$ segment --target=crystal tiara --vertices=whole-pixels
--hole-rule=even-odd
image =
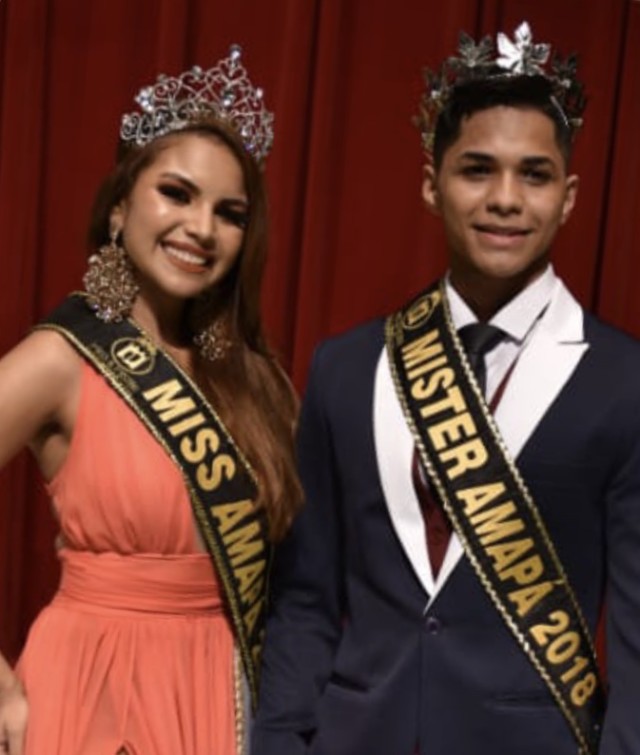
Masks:
[[[246,149],[258,163],[262,162],[269,152],[273,142],[273,114],[266,109],[263,100],[263,90],[252,85],[241,59],[242,51],[240,45],[231,45],[228,57],[222,59],[207,71],[196,66],[175,77],[160,75],[154,84],[142,88],[134,99],[141,110],[122,115],[120,134],[121,142],[134,144],[140,147],[163,135],[180,130],[192,124],[212,117],[233,128],[238,134]]]
[[[427,157],[432,155],[436,127],[439,116],[446,106],[455,87],[468,82],[486,79],[522,76],[541,76],[551,83],[551,101],[558,109],[572,136],[582,126],[582,116],[586,103],[582,84],[576,79],[577,57],[574,53],[563,60],[555,52],[548,69],[551,46],[546,43],[534,43],[529,24],[525,21],[515,30],[513,41],[501,31],[496,36],[497,55],[491,38],[488,34],[478,43],[465,33],[460,32],[458,54],[445,60],[438,71],[424,70],[425,91],[421,99],[419,113],[416,121],[421,133],[422,144]]]

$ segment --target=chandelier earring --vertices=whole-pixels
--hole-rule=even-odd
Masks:
[[[111,232],[109,244],[103,246],[89,258],[88,269],[83,278],[89,306],[93,309],[97,317],[106,322],[117,322],[128,316],[139,290],[135,278],[133,266],[124,248],[119,242],[121,235],[120,231],[114,228]]]
[[[190,317],[190,321],[193,335],[193,342],[202,357],[208,361],[220,361],[226,358],[233,346],[230,336],[229,316],[220,306],[215,293],[210,290],[200,295],[194,302]]]
[[[209,361],[219,361],[224,359],[229,353],[233,344],[229,337],[226,325],[224,319],[220,317],[216,319],[206,327],[197,332],[193,339],[193,341],[202,357]]]

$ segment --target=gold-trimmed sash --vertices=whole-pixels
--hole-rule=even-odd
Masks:
[[[105,377],[109,384],[136,414],[178,467],[186,484],[196,521],[219,576],[230,611],[237,640],[254,707],[257,699],[258,673],[264,630],[268,578],[271,556],[266,516],[254,506],[257,484],[253,470],[215,411],[195,384],[172,359],[149,340],[132,320],[106,323],[99,320],[89,308],[82,294],[72,294],[36,329],[52,329],[60,333]]]
[[[593,644],[583,615],[536,505],[508,451],[475,380],[450,317],[444,284],[436,284],[386,320],[385,333],[386,347],[396,392],[433,490],[437,492],[479,580],[518,643],[541,676],[569,724],[582,753],[590,755],[597,753],[605,699],[598,672]]]

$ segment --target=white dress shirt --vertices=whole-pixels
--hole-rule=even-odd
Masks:
[[[486,379],[486,396],[491,397],[533,333],[551,299],[558,278],[550,264],[541,275],[497,312],[488,323],[500,328],[506,335],[496,346],[485,354]],[[445,283],[453,322],[457,331],[467,325],[478,322],[476,316],[455,289],[448,274]]]

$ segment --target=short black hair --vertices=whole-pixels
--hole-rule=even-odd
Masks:
[[[520,76],[506,75],[499,75],[468,80],[453,87],[447,103],[438,118],[435,131],[433,154],[433,158],[436,169],[440,167],[445,151],[459,138],[462,121],[477,112],[500,106],[534,109],[546,115],[554,124],[556,140],[567,165],[570,159],[572,148],[572,132],[566,117],[554,95],[551,82],[543,76],[524,75]]]

